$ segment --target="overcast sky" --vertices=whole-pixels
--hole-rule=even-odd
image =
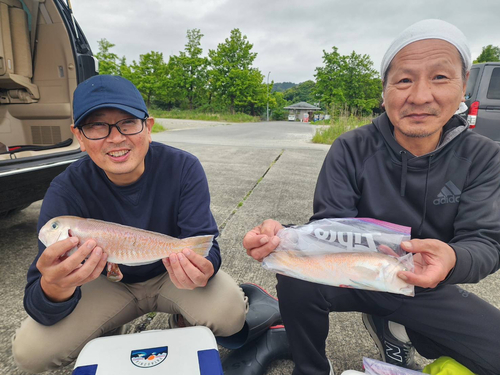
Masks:
[[[199,28],[204,36],[201,41],[204,55],[228,38],[232,28],[239,28],[253,45],[253,52],[259,53],[254,64],[266,76],[270,72],[270,81],[279,82],[289,81],[299,83],[314,78],[315,68],[322,65],[323,50],[330,51],[335,45],[341,54],[350,54],[353,50],[359,54],[368,54],[378,71],[384,53],[391,42],[402,30],[413,23],[426,18],[438,18],[449,22],[460,28],[468,38],[473,58],[477,58],[483,46],[492,44],[500,47],[500,0],[311,0],[72,0],[74,13],[92,47],[94,53],[98,52],[97,40],[105,38],[116,45],[112,50],[119,56],[126,56],[128,64],[139,59],[139,55],[153,51],[162,52],[166,62],[170,56],[184,49],[187,29]]]

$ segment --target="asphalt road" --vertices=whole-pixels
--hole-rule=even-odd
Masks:
[[[312,199],[318,173],[329,146],[312,144],[310,140],[315,128],[309,124],[280,122],[241,124],[229,124],[182,120],[171,120],[161,119],[158,121],[170,130],[153,135],[153,139],[191,152],[199,158],[207,174],[212,198],[212,210],[221,230],[220,243],[223,260],[223,267],[238,283],[251,282],[259,284],[275,295],[275,276],[247,256],[241,242],[245,233],[266,218],[273,218],[284,223],[305,223],[312,214]],[[26,316],[22,302],[26,272],[36,253],[36,224],[41,204],[41,200],[15,216],[0,221],[0,312],[0,374],[20,375],[11,358],[11,338],[15,330]],[[358,313],[330,313],[330,332],[327,342],[327,352],[337,375],[348,369],[361,370],[362,356],[380,359],[378,351],[363,326]],[[500,277],[498,273],[475,285],[469,285],[464,288],[476,293],[500,309]],[[159,314],[151,320],[145,316],[134,321],[129,333],[146,329],[166,328],[166,314]],[[267,375],[290,374],[294,365],[289,361],[276,361],[268,368]],[[73,369],[69,367],[51,373],[61,375],[70,375]],[[228,352],[221,350],[223,356]]]

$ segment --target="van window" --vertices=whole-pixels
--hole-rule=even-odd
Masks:
[[[466,100],[471,98],[476,84],[477,79],[480,69],[478,68],[474,69],[473,67],[470,72],[466,87],[466,91],[465,98]]]
[[[490,99],[500,99],[500,68],[494,68],[492,72],[491,78],[487,93],[487,98]]]

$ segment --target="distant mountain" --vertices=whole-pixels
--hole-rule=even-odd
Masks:
[[[282,82],[280,83],[274,83],[272,90],[273,93],[275,91],[282,92],[292,87],[297,86],[297,84],[290,82]]]

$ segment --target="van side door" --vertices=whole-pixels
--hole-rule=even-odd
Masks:
[[[500,142],[500,64],[490,65],[485,65],[478,91],[476,100],[479,101],[479,106],[475,131],[496,141],[496,142]]]

